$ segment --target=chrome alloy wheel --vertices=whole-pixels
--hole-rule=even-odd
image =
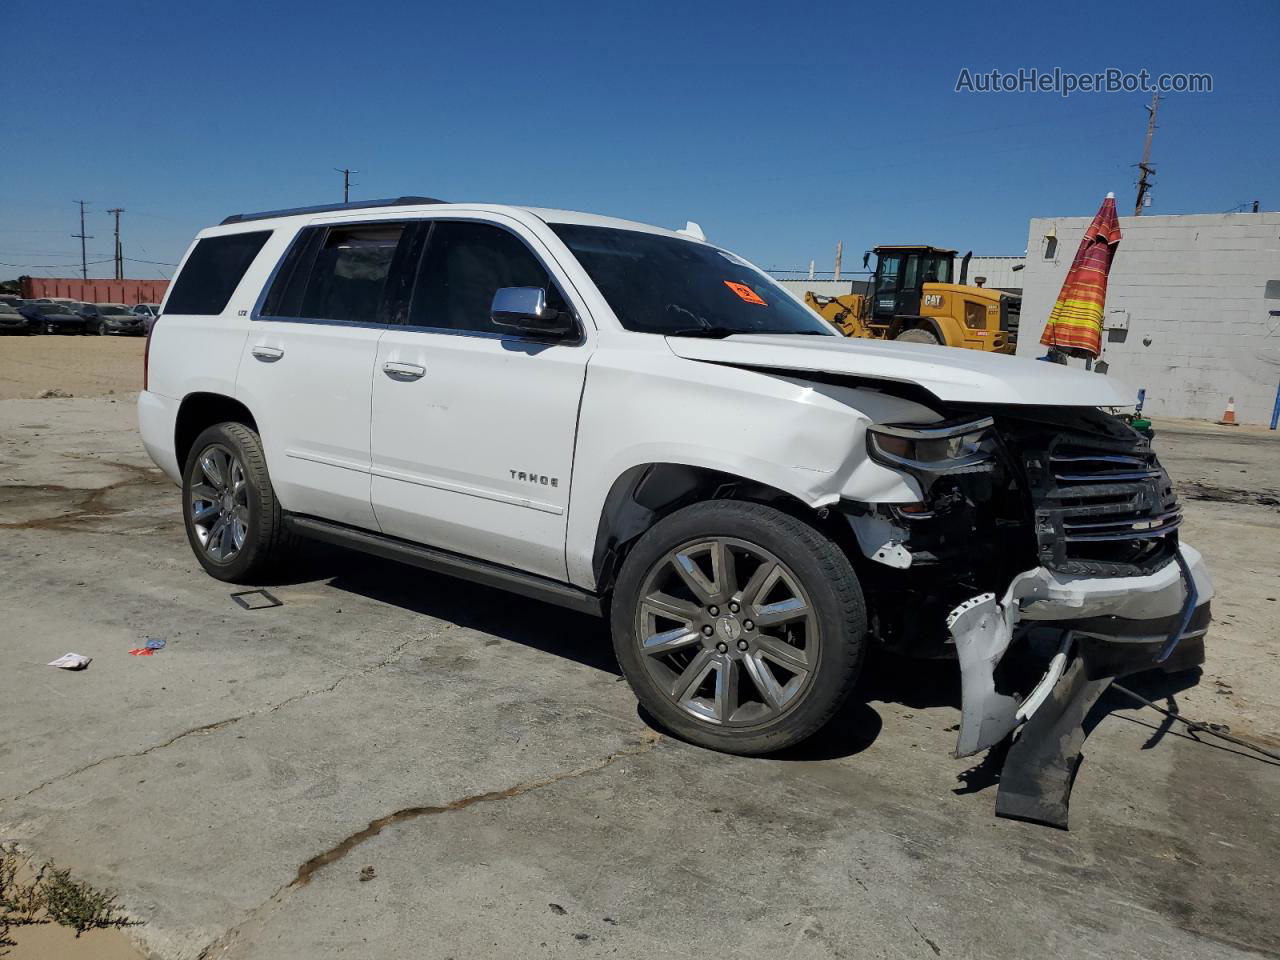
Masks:
[[[821,639],[814,605],[793,571],[769,551],[741,539],[711,538],[686,543],[665,555],[649,572],[642,587],[636,615],[636,635],[646,672],[671,701],[697,719],[724,726],[757,725],[777,718],[799,702],[817,666]]]
[[[188,506],[194,531],[204,551],[215,562],[224,563],[234,559],[244,545],[249,528],[248,490],[243,466],[235,454],[220,443],[206,448],[200,455],[190,492]]]

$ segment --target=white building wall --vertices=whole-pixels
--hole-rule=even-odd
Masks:
[[[786,279],[776,281],[782,286],[803,300],[805,293],[810,291],[823,296],[842,296],[852,292],[852,280],[835,281],[829,280]]]
[[[1020,290],[1023,285],[1022,272],[1012,269],[1018,265],[1024,263],[1025,258],[1020,256],[975,256],[970,259],[967,282],[972,285],[977,277],[985,277],[984,287],[1008,290]],[[958,283],[963,254],[957,256],[955,264],[956,278]]]
[[[1280,212],[1250,214],[1120,217],[1122,237],[1110,274],[1106,304],[1107,326],[1118,327],[1127,315],[1127,328],[1103,331],[1105,373],[1147,393],[1147,412],[1158,415],[1217,420],[1223,415],[1228,399],[1234,396],[1237,418],[1242,423],[1269,424],[1280,378],[1280,289]],[[1038,218],[1030,221],[1026,267],[1021,273],[1023,296],[1018,355],[1043,356],[1040,336],[1090,218]],[[1046,234],[1056,230],[1057,252],[1046,260]],[[1273,299],[1266,296],[1267,281],[1273,281]]]

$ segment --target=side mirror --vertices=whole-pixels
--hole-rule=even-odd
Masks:
[[[507,287],[496,290],[491,305],[491,320],[496,325],[531,337],[558,338],[567,336],[575,330],[572,318],[567,312],[547,306],[545,289],[536,287]]]

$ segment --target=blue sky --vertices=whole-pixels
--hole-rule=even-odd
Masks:
[[[959,72],[1026,68],[1211,73],[1211,94],[1171,94],[1162,101],[1153,157],[1159,166],[1151,213],[1219,212],[1258,198],[1266,210],[1280,209],[1280,73],[1280,5],[1273,0],[1235,3],[1073,4],[453,3],[364,0],[358,3],[42,3],[8,0],[1,89],[6,145],[0,158],[0,277],[78,273],[34,265],[79,263],[75,198],[89,199],[90,260],[111,258],[109,206],[122,206],[125,253],[136,260],[175,261],[196,230],[233,212],[341,200],[340,166],[356,168],[354,198],[416,194],[575,208],[672,226],[696,219],[710,238],[770,268],[829,267],[837,240],[844,241],[846,270],[877,242],[928,242],[986,254],[1020,254],[1031,216],[1091,215],[1108,189],[1131,206],[1149,94],[967,94],[953,92]],[[130,276],[159,276],[169,268],[131,262]]]

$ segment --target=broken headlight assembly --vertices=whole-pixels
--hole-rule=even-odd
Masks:
[[[985,442],[991,435],[994,422],[989,416],[977,419],[927,424],[876,424],[868,427],[867,436],[868,451],[873,460],[889,467],[914,473],[947,474],[988,471],[994,462],[992,444]]]

